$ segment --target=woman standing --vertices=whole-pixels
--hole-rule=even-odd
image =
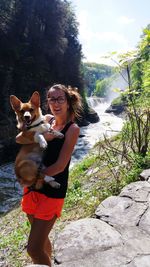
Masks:
[[[57,84],[49,88],[47,96],[48,105],[52,115],[46,115],[51,125],[52,129],[59,131],[64,134],[64,139],[53,138],[47,132],[44,136],[48,142],[48,146],[44,154],[43,162],[46,167],[44,173],[49,176],[53,176],[60,185],[60,187],[56,189],[49,186],[48,184],[44,183],[43,188],[39,190],[33,191],[23,196],[22,207],[23,211],[27,213],[28,218],[31,224],[31,229],[29,237],[27,250],[34,264],[41,264],[51,266],[51,256],[52,248],[48,236],[57,218],[60,217],[63,206],[68,184],[68,173],[71,156],[79,135],[79,128],[75,122],[75,118],[78,117],[81,110],[81,98],[76,89],[68,88],[61,84]]]

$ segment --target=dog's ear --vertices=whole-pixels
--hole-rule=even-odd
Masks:
[[[21,108],[21,103],[22,103],[16,96],[12,95],[10,97],[10,103],[12,107],[13,110],[15,111],[19,111]]]
[[[39,91],[35,91],[32,95],[30,99],[30,101],[34,106],[39,107],[40,107],[40,96],[38,92]]]

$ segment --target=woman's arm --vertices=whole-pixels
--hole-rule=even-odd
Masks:
[[[78,138],[80,130],[78,126],[75,123],[70,126],[65,135],[65,141],[63,145],[58,158],[56,162],[44,170],[44,173],[49,176],[53,176],[63,171],[67,165],[71,157],[73,150]]]

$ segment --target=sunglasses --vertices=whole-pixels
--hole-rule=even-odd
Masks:
[[[57,101],[58,104],[62,104],[66,101],[66,97],[64,96],[60,96],[57,98],[53,98],[55,97],[49,98],[48,99],[48,103],[51,104],[55,104]]]

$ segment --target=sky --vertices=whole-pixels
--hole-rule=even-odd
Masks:
[[[150,0],[71,0],[77,20],[79,24],[79,40],[82,45],[82,49],[84,56],[84,61],[103,63],[113,65],[113,63],[110,59],[108,60],[104,59],[104,56],[111,52],[117,51],[119,53],[123,53],[127,51],[134,50],[140,40],[140,37],[144,28],[150,23]]]

